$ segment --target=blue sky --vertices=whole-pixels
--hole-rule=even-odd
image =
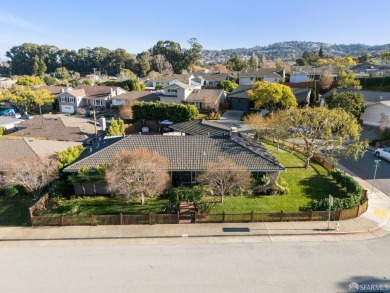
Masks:
[[[101,46],[111,49],[123,48],[132,53],[137,53],[150,48],[160,40],[172,40],[180,43],[182,47],[188,47],[187,40],[194,36],[207,49],[225,49],[270,44],[282,41],[317,41],[340,44],[361,43],[370,45],[390,43],[389,33],[390,27],[390,0],[327,0],[323,1],[303,0],[280,0],[274,1],[248,0],[244,1],[232,0],[218,0],[178,1],[174,0],[154,1],[112,0],[108,1],[72,0],[65,1],[21,0],[17,1],[7,0],[0,2],[0,59],[4,59],[6,51],[25,42],[54,45],[62,49],[74,49]]]

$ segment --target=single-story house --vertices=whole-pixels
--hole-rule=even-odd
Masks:
[[[83,142],[87,140],[92,136],[90,132],[84,131],[81,127],[81,123],[76,123],[71,126],[67,126],[62,119],[69,120],[65,117],[61,117],[60,115],[43,115],[41,116],[36,116],[32,119],[23,121],[23,122],[17,125],[17,131],[12,133],[13,136],[27,137],[38,138],[49,140]],[[71,117],[68,119],[73,120]],[[92,123],[90,127],[93,127]]]
[[[155,102],[160,100],[158,95],[156,93],[152,93],[149,91],[133,91],[125,93],[116,96],[112,98],[112,107],[118,107],[127,103],[146,102]]]
[[[202,119],[195,120],[173,124],[168,127],[176,132],[184,133],[187,135],[207,135],[211,136],[220,135],[228,135],[230,131],[229,127],[219,124],[211,122],[213,121]]]
[[[249,98],[247,91],[252,89],[252,85],[239,85],[236,89],[228,94],[228,100],[230,105],[230,109],[232,110],[247,111],[254,108],[254,104]],[[296,98],[297,102],[300,106],[304,106],[309,104],[310,100],[311,89],[305,89],[291,88],[292,91]]]
[[[291,72],[290,75],[290,83],[298,83],[317,80],[320,80],[321,76],[325,74],[332,77],[336,81],[339,75],[340,67],[336,66],[292,66]]]
[[[57,96],[59,107],[61,113],[75,113],[78,107],[82,107],[90,109],[104,110],[111,107],[111,99],[116,96],[128,92],[123,89],[119,87],[115,86],[101,86],[81,85],[72,90],[63,92]]]
[[[218,111],[220,103],[224,103],[226,102],[227,92],[221,89],[194,89],[190,94],[185,100],[184,102],[190,104],[194,105],[196,106],[198,110],[210,110],[214,109]]]
[[[387,65],[381,65],[366,63],[361,63],[363,64],[359,64],[352,66],[349,67],[348,70],[354,73],[356,77],[375,77],[386,76],[390,75],[390,65],[386,64]]]
[[[17,127],[17,125],[24,121],[24,120],[14,118],[5,116],[0,116],[0,127],[3,127],[7,130],[11,130]]]
[[[200,85],[206,87],[216,87],[223,81],[227,80],[231,77],[229,73],[219,73],[209,74],[203,73],[203,74],[195,76],[191,81],[192,83],[196,82],[197,84],[195,85]]]
[[[253,82],[260,81],[273,82],[278,83],[282,81],[285,77],[285,71],[284,69],[272,68],[244,68],[239,72],[238,77],[238,84],[241,85],[252,85]]]
[[[138,149],[146,149],[152,152],[155,152],[164,157],[168,160],[168,170],[173,184],[190,185],[196,183],[196,179],[197,173],[203,171],[208,163],[214,162],[220,157],[226,157],[245,167],[253,173],[273,173],[285,170],[283,166],[273,157],[266,150],[263,145],[249,137],[244,136],[240,136],[237,132],[231,131],[231,135],[225,135],[209,136],[205,135],[183,136],[164,136],[156,135],[152,136],[136,135],[128,136],[112,144],[108,144],[100,143],[100,148],[87,150],[81,157],[72,164],[64,169],[64,172],[73,173],[77,172],[82,168],[89,168],[92,172],[97,165],[108,164],[113,161],[116,154],[122,150],[131,151]],[[86,190],[86,186],[82,187],[76,184],[75,189],[75,194],[83,194],[83,188],[87,194],[93,194],[96,190],[96,185],[94,191],[92,186]],[[98,192],[109,194],[108,189],[100,186]]]
[[[334,92],[338,93],[351,91],[360,94],[362,94],[365,100],[365,104],[366,108],[359,118],[362,120],[363,124],[375,126],[380,126],[383,115],[387,116],[387,117],[390,122],[390,92],[375,91],[359,90],[355,90],[338,88],[330,91],[321,96],[320,100],[322,106],[326,103],[326,99],[331,96]],[[388,123],[386,127],[390,127]]]
[[[47,140],[40,140],[31,138],[9,139],[5,136],[5,137],[0,138],[0,172],[5,171],[7,164],[9,164],[16,160],[23,158],[41,158],[52,155],[65,150],[72,146],[77,146],[82,143],[74,142],[55,141]]]

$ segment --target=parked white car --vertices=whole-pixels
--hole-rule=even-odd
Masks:
[[[390,161],[390,148],[378,148],[375,152],[375,156],[379,158],[382,158]]]

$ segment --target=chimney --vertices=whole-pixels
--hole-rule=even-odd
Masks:
[[[238,132],[237,127],[231,127],[230,130],[230,138],[237,138],[238,136]]]

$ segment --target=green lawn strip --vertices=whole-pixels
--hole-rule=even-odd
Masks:
[[[28,208],[33,204],[30,197],[18,197],[14,198],[0,197],[0,226],[21,226],[26,225],[29,221]]]
[[[58,207],[53,210],[48,210],[45,212],[54,215],[77,215],[81,216],[98,215],[110,215],[122,213],[125,214],[139,214],[162,213],[167,202],[167,199],[155,198],[149,198],[145,200],[145,205],[141,205],[140,200],[129,200],[118,198],[114,198],[99,196],[95,196],[93,197],[83,197],[66,200],[60,200]]]
[[[255,212],[279,212],[282,210],[285,212],[292,212],[299,211],[300,207],[306,206],[311,200],[325,198],[330,194],[336,197],[346,197],[346,192],[340,189],[338,185],[328,175],[328,171],[314,161],[308,169],[303,168],[303,159],[302,155],[296,153],[292,153],[286,150],[277,151],[274,145],[268,144],[264,144],[268,151],[286,168],[286,172],[281,172],[280,175],[288,184],[289,193],[284,195],[258,196],[247,197],[243,196],[227,196],[223,205],[219,203],[219,200],[215,199],[217,203],[211,213],[222,213],[223,211],[227,213]]]

